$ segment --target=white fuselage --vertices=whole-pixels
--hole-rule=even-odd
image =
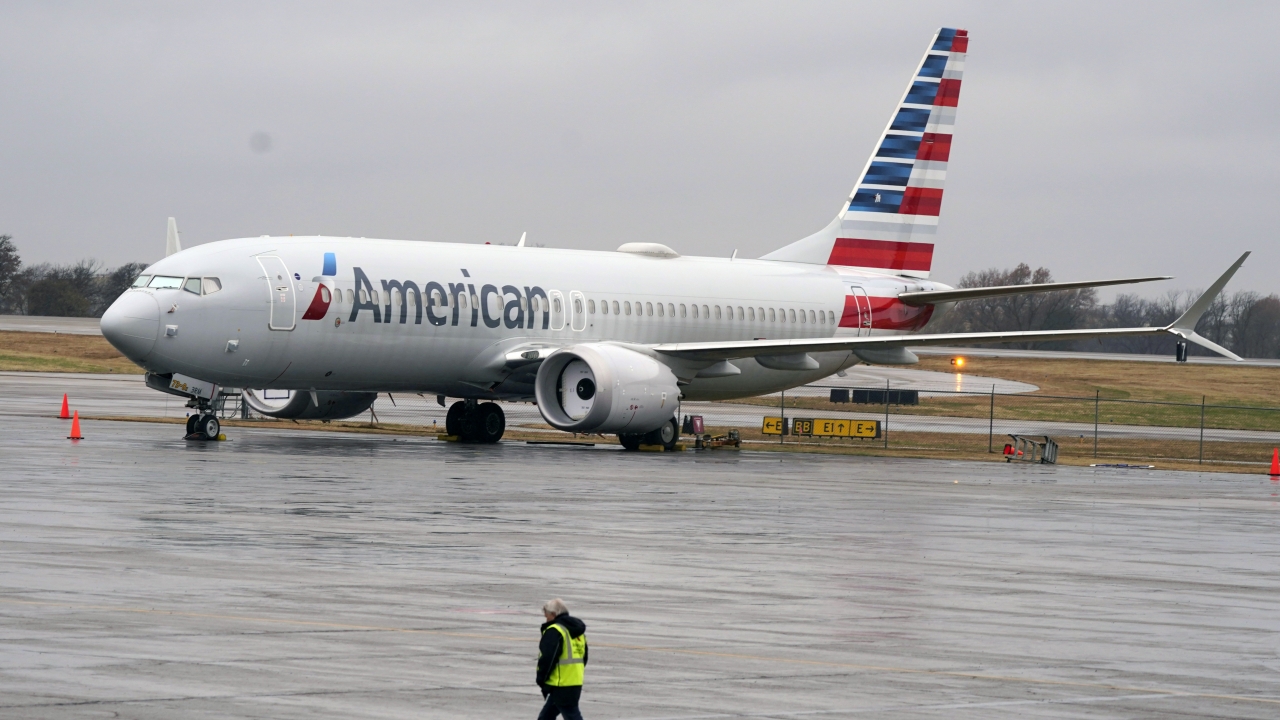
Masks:
[[[172,255],[146,269],[146,277],[217,278],[218,291],[193,292],[179,288],[137,287],[125,294],[103,320],[118,336],[127,325],[129,340],[116,344],[138,363],[154,373],[179,373],[224,386],[305,390],[405,391],[479,398],[530,399],[533,391],[502,362],[507,353],[527,347],[555,348],[591,342],[649,345],[658,343],[823,337],[910,332],[926,323],[933,308],[908,308],[895,300],[900,292],[946,288],[930,281],[803,263],[699,257],[662,257],[632,253],[321,237],[266,237],[209,243]],[[765,369],[752,359],[734,361],[743,373],[731,377],[693,378],[682,390],[688,399],[749,396],[810,382],[860,361],[851,351],[814,354],[821,367],[806,371]]]

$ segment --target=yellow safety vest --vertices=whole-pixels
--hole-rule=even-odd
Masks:
[[[559,632],[562,638],[562,650],[546,682],[548,686],[563,687],[581,686],[584,684],[585,666],[583,658],[587,645],[585,633],[577,638],[571,638],[567,629],[558,624],[549,625],[548,630],[554,629]]]

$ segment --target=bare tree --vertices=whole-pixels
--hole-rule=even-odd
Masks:
[[[1044,293],[1032,293],[980,299],[961,302],[937,326],[938,332],[988,332],[1068,329],[1085,325],[1090,319],[1097,303],[1095,290],[1090,289]],[[979,272],[969,272],[960,281],[957,287],[968,288],[1020,285],[1053,282],[1051,272],[1044,266],[1033,271],[1023,262],[1011,270],[1003,270],[994,268]],[[1057,347],[1062,343],[1011,343],[1016,347]]]
[[[22,267],[22,263],[16,247],[13,243],[11,235],[0,235],[0,312],[7,312],[12,313],[16,298],[13,295]]]

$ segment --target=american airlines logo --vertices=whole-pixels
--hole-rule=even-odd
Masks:
[[[351,296],[351,309],[347,322],[355,322],[363,311],[377,323],[394,323],[397,319],[396,304],[399,324],[409,323],[411,307],[413,323],[421,325],[424,319],[433,326],[458,325],[467,321],[472,328],[482,323],[488,328],[534,329],[541,312],[541,330],[550,328],[551,303],[545,290],[537,286],[524,286],[481,284],[478,289],[474,283],[444,283],[431,281],[422,286],[411,280],[379,280],[381,294],[375,293],[374,285],[361,267],[354,267],[354,291],[348,291]],[[321,320],[327,315],[332,298],[328,286],[320,285],[304,316],[303,320]],[[391,302],[398,295],[400,303]],[[463,315],[464,310],[469,313],[469,318]],[[375,298],[385,300],[381,304]]]

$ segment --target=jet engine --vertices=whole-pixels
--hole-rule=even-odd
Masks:
[[[679,391],[676,377],[668,366],[648,356],[621,346],[603,343],[589,343],[556,350],[542,362],[535,380],[535,394],[539,410],[546,421],[557,429],[574,432],[621,433],[645,433],[659,428],[676,414]]]
[[[270,390],[259,390],[243,389],[244,402],[254,411],[270,417],[285,419],[318,419],[333,420],[349,418],[368,410],[377,398],[377,392],[363,392]]]

